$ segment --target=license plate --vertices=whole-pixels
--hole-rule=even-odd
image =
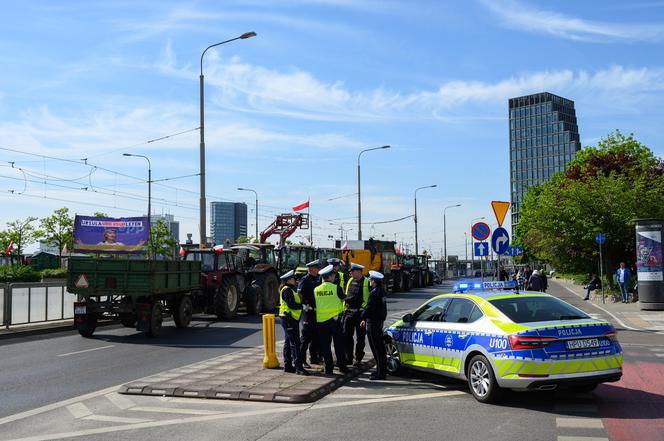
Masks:
[[[77,315],[82,315],[86,314],[86,307],[85,305],[81,305],[79,306],[75,306],[74,309],[74,314]]]
[[[566,341],[566,348],[569,350],[575,350],[592,348],[596,348],[600,347],[599,339],[595,338],[590,339],[572,340]]]

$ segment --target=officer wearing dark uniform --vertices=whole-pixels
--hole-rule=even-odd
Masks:
[[[355,348],[355,366],[359,366],[364,355],[365,341],[366,332],[360,325],[361,319],[361,308],[365,307],[367,303],[369,295],[369,281],[363,275],[363,266],[355,263],[351,263],[350,273],[352,278],[347,284],[345,292],[344,304],[343,327],[343,331],[345,343],[347,363],[351,364],[353,359],[353,345]],[[356,343],[354,344],[354,334],[356,338]]]
[[[279,314],[285,335],[285,341],[283,353],[284,361],[284,371],[290,373],[295,373],[299,375],[310,375],[303,367],[303,363],[301,353],[301,343],[299,331],[299,322],[302,311],[302,306],[299,295],[295,290],[295,280],[294,271],[291,270],[280,277],[283,284],[280,290],[280,301]]]
[[[342,299],[345,297],[342,288],[333,282],[334,278],[333,265],[328,265],[319,272],[323,279],[323,283],[314,289],[314,293],[316,304],[316,318],[320,341],[320,351],[325,363],[325,374],[333,374],[333,359],[331,349],[331,343],[334,342],[335,353],[337,360],[337,365],[341,373],[347,373],[348,371],[345,360],[344,341],[340,324],[340,318],[343,311]]]
[[[381,273],[374,271],[370,271],[369,274],[371,290],[367,306],[362,310],[361,314],[363,322],[362,323],[366,329],[370,347],[374,358],[376,362],[376,372],[370,376],[370,380],[383,380],[386,376],[386,350],[383,338],[383,328],[384,322],[387,316],[387,311],[385,297],[385,292],[382,285],[384,277]]]
[[[333,273],[335,276],[334,283],[338,285],[345,290],[347,277],[343,270],[340,268],[342,261],[337,258],[331,258],[327,260],[328,264],[333,266]]]
[[[308,273],[300,279],[297,290],[302,302],[303,308],[307,310],[302,316],[302,339],[301,354],[304,367],[311,367],[306,361],[307,350],[309,350],[311,363],[315,364],[319,363],[319,349],[318,351],[319,339],[317,329],[315,306],[314,289],[321,283],[318,274],[320,267],[319,259],[306,264]]]

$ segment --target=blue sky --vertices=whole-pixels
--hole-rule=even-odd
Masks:
[[[463,204],[447,212],[448,254],[464,255],[464,235],[472,218],[485,216],[494,224],[490,200],[509,200],[507,98],[546,90],[574,100],[584,147],[615,129],[633,133],[659,155],[664,153],[662,126],[664,87],[664,1],[538,2],[476,0],[468,2],[343,0],[277,1],[26,1],[4,4],[0,34],[0,184],[0,224],[30,215],[43,216],[64,205],[80,215],[102,210],[112,216],[138,215],[146,209],[146,161],[121,156],[124,151],[151,157],[154,180],[169,179],[153,185],[153,211],[174,214],[181,223],[181,232],[198,235],[198,177],[198,167],[198,74],[200,54],[206,46],[254,30],[259,36],[225,45],[205,55],[207,174],[208,200],[246,201],[253,211],[253,194],[236,191],[237,186],[257,189],[261,201],[259,227],[264,228],[276,214],[311,198],[315,244],[328,245],[328,234],[338,235],[340,222],[356,236],[356,157],[361,149],[390,144],[394,148],[362,156],[363,222],[380,222],[413,214],[413,189],[435,183],[439,187],[418,192],[420,249],[442,250],[442,208],[448,205]],[[398,223],[363,226],[363,234],[414,244],[412,218]],[[154,142],[147,141],[182,132],[187,132]]]

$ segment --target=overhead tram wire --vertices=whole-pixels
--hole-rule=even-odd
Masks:
[[[168,135],[156,138],[128,146],[110,150],[92,155],[88,156],[86,159],[94,158],[102,156],[124,150],[133,148],[168,139],[184,134],[193,132],[198,131],[201,127],[195,127],[197,128],[187,129],[187,130]]]

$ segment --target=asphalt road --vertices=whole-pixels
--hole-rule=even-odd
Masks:
[[[622,331],[619,336],[625,351],[625,376],[621,382],[599,386],[595,393],[578,395],[559,392],[510,393],[500,405],[481,405],[470,395],[465,383],[413,373],[379,382],[370,382],[366,374],[313,404],[301,405],[118,395],[112,386],[158,372],[261,344],[259,320],[240,317],[238,321],[222,323],[201,320],[190,330],[182,332],[167,326],[163,337],[153,341],[124,328],[102,329],[96,339],[87,340],[73,334],[5,343],[0,348],[0,439],[78,439],[113,440],[135,438],[150,440],[180,439],[213,440],[352,439],[375,440],[431,439],[496,440],[632,440],[664,440],[664,336],[648,332]],[[395,318],[412,309],[434,294],[448,289],[438,288],[389,296],[389,315]],[[570,301],[599,316],[588,304],[570,297]],[[567,292],[552,283],[551,293],[564,298]]]

